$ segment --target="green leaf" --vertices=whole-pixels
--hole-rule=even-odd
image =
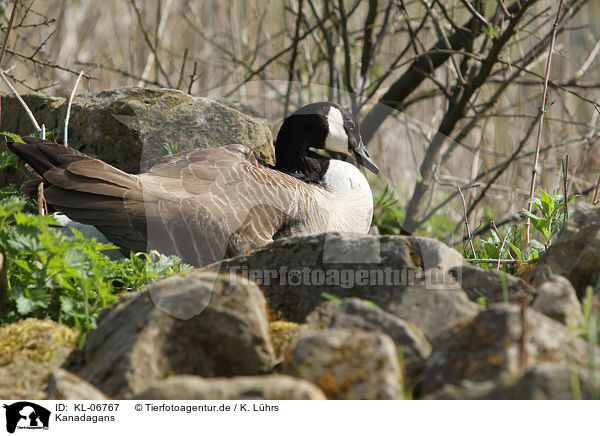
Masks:
[[[516,245],[511,242],[507,241],[507,244],[513,251],[517,256],[518,260],[522,262],[523,261],[523,257],[522,252]]]
[[[27,315],[34,311],[35,305],[34,301],[28,298],[23,295],[19,295],[16,300],[16,304],[17,310],[21,315]]]
[[[554,199],[550,196],[542,189],[541,192],[541,200],[542,210],[545,217],[547,217],[551,215],[554,209]]]
[[[571,194],[568,199],[567,203],[569,203],[575,200],[575,199],[579,197],[579,194]]]
[[[14,154],[7,151],[4,151],[0,152],[0,169],[7,168],[9,167],[16,168],[17,164],[17,158]]]
[[[25,143],[25,142],[19,135],[12,133],[4,131],[0,131],[0,135],[4,136],[10,139],[14,142],[21,143]]]

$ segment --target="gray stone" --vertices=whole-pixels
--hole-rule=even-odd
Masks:
[[[465,382],[460,385],[445,385],[440,389],[424,397],[424,399],[457,400],[480,400],[484,399],[499,400],[552,400],[591,399],[598,398],[598,382],[600,378],[600,372],[594,375],[595,381],[590,381],[590,372],[584,369],[559,363],[540,363],[522,375],[505,375],[494,381],[480,382]]]
[[[296,340],[291,353],[283,363],[283,371],[291,375],[305,379],[317,385],[329,399],[398,399],[401,387],[401,377],[396,346],[388,335],[352,329],[327,329],[321,332],[311,333]]]
[[[215,147],[235,143],[244,145],[256,151],[268,162],[274,163],[274,153],[270,129],[265,124],[210,99],[192,96],[176,90],[125,87],[92,94],[81,95],[73,98],[69,126],[69,144],[88,154],[124,170],[139,170],[140,162],[166,155],[165,144],[174,144],[182,151],[198,148]],[[40,124],[44,123],[47,129],[56,132],[57,140],[62,141],[67,104],[67,100],[35,94],[23,96]],[[33,133],[34,129],[21,106],[14,96],[2,96],[0,130],[26,135]],[[0,174],[0,185],[24,180],[15,169],[9,169]]]
[[[285,375],[274,375],[221,378],[203,378],[198,376],[180,375],[153,382],[143,391],[133,398],[137,400],[254,400],[258,399],[267,400],[325,400],[326,398],[322,391],[314,385],[304,380]]]
[[[529,299],[534,289],[523,280],[519,278],[494,269],[483,269],[469,265],[462,265],[451,269],[450,273],[455,277],[472,301],[476,301],[479,297],[484,297],[487,303],[500,302],[504,302],[506,292],[507,301],[519,301],[522,295]]]
[[[175,374],[193,374],[206,377],[261,374],[270,370],[274,359],[274,353],[269,336],[265,298],[254,283],[237,276],[194,272],[186,275],[171,277],[152,284],[147,291],[127,295],[99,317],[99,327],[88,335],[85,350],[85,363],[77,373],[108,395],[120,398],[127,397],[145,388],[149,382]]]
[[[370,300],[385,310],[396,301],[401,290],[415,286],[450,293],[460,290],[460,286],[448,273],[448,269],[463,263],[459,253],[439,242],[427,238],[413,237],[356,235],[328,233],[314,236],[296,237],[277,240],[258,249],[252,253],[207,266],[205,269],[241,274],[255,280],[264,291],[273,312],[290,321],[302,322],[313,309],[324,300],[323,293],[330,293],[340,298],[353,297]]]
[[[540,284],[553,274],[562,275],[569,280],[577,292],[579,298],[582,299],[585,295],[587,286],[597,286],[600,279],[600,206],[594,206],[582,201],[578,201],[569,206],[569,218],[544,256],[534,267],[528,278],[536,284]]]
[[[383,333],[390,336],[398,348],[402,351],[403,358],[408,378],[416,375],[431,352],[431,346],[422,332],[413,324],[377,308],[362,300],[354,298],[349,298],[338,304],[329,324],[330,328],[354,328],[366,331]]]
[[[429,341],[433,340],[438,334],[461,319],[470,318],[483,310],[481,306],[469,300],[462,289],[428,289],[422,286],[409,287],[398,293],[394,301],[390,302],[385,309],[396,316],[412,323],[421,330]]]
[[[440,334],[432,343],[433,350],[427,361],[422,389],[423,393],[429,393],[447,384],[458,384],[465,379],[476,382],[495,379],[504,374],[518,374],[523,361],[527,370],[541,363],[553,362],[565,364],[572,362],[579,367],[586,367],[588,363],[588,355],[586,342],[561,324],[532,309],[528,309],[525,314],[526,326],[525,335],[524,360],[521,359],[521,346],[523,335],[520,307],[501,303],[493,306],[473,318],[458,322]]]
[[[535,299],[533,302],[532,307],[542,313],[568,326],[582,326],[585,322],[581,305],[577,297],[575,289],[567,279],[559,275],[554,274],[549,280],[538,286],[535,290]]]
[[[94,386],[72,373],[64,369],[60,368],[53,372],[49,380],[47,389],[48,395],[47,399],[52,400],[107,400],[108,398]]]

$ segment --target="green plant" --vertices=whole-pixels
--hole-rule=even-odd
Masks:
[[[176,154],[180,152],[180,149],[178,145],[171,143],[165,143],[164,142],[163,147],[168,155]]]
[[[102,244],[95,239],[86,239],[79,231],[72,229],[74,236],[67,236],[61,231],[54,217],[38,215],[24,211],[26,202],[22,197],[12,196],[0,200],[0,243],[8,260],[7,280],[8,292],[8,312],[2,315],[2,321],[14,321],[27,317],[50,318],[77,328],[85,335],[90,329],[95,327],[95,320],[101,310],[116,301],[120,293],[136,290],[158,278],[191,270],[190,266],[183,264],[179,258],[160,255],[154,260],[144,253],[140,254],[131,253],[130,258],[111,260],[101,251],[118,248],[111,244]]]
[[[381,234],[393,235],[397,235],[401,234],[401,223],[404,217],[404,213],[399,205],[399,200],[395,198],[394,194],[387,184],[374,203],[374,209],[373,224],[376,225]]]
[[[564,222],[564,215],[561,211],[565,205],[564,199],[558,194],[548,195],[542,188],[540,197],[534,197],[529,201],[539,210],[540,216],[535,214],[525,209],[519,210],[519,214],[529,218],[534,228],[541,233],[544,239],[543,243],[531,238],[529,249],[531,253],[531,258],[536,258],[543,254],[549,247],[553,238],[563,226]],[[573,201],[579,195],[570,195],[566,203]]]

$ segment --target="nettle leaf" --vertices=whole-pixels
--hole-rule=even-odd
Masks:
[[[536,197],[529,199],[529,203],[530,203],[537,207],[538,209],[543,210],[543,205],[542,207],[541,199]]]
[[[528,217],[532,220],[540,221],[544,219],[543,218],[536,215],[529,211],[525,209],[522,209],[518,211],[518,214],[523,216]]]
[[[554,199],[550,196],[542,189],[541,192],[541,208],[545,217],[551,215],[554,209]]]
[[[18,312],[22,315],[27,315],[33,312],[36,306],[35,302],[31,299],[23,295],[19,295],[16,299],[16,307]]]
[[[4,136],[10,139],[14,142],[21,143],[25,143],[25,141],[19,135],[9,132],[4,131],[0,131],[0,135]]]

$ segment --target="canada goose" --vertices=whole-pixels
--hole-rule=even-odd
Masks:
[[[330,102],[318,102],[302,107],[284,120],[276,139],[276,163],[274,167],[265,163],[251,150],[241,145],[228,145],[218,148],[192,150],[164,157],[146,172],[136,175],[127,173],[77,151],[52,142],[31,137],[24,138],[25,143],[9,142],[8,147],[34,169],[43,179],[25,183],[20,190],[27,196],[36,197],[38,184],[43,183],[46,202],[53,209],[63,213],[74,221],[95,226],[106,237],[124,250],[145,251],[155,249],[164,254],[177,254],[187,263],[198,266],[240,254],[275,239],[291,235],[315,234],[329,231],[367,233],[371,223],[373,203],[369,184],[361,172],[351,163],[319,154],[329,150],[336,157],[353,155],[357,163],[377,174],[379,169],[369,157],[362,141],[356,121],[340,105]]]

